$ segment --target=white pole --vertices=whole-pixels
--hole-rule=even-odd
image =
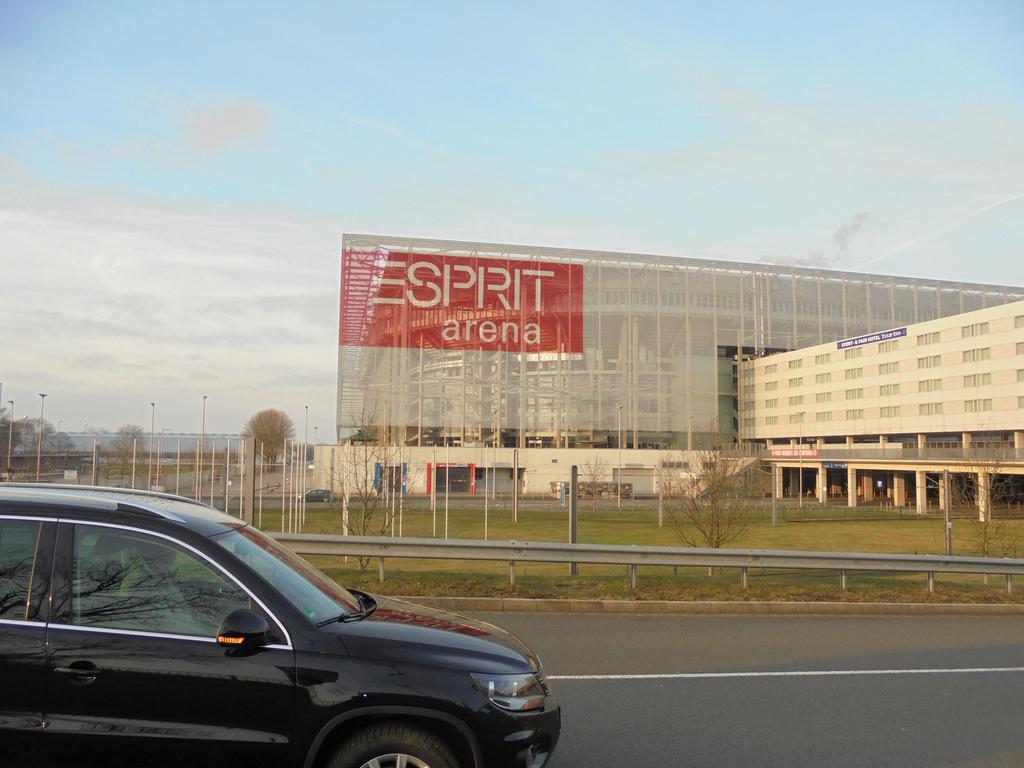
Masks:
[[[176,475],[175,494],[179,496],[180,486],[180,473],[181,451],[181,440],[178,436],[176,443]]]
[[[281,532],[285,532],[286,491],[285,486],[285,482],[287,475],[287,447],[288,441],[286,437],[283,443],[281,455]]]
[[[201,434],[198,444],[198,448],[196,458],[195,499],[201,502],[202,492],[202,481],[203,457],[202,453],[204,449],[205,435],[206,403],[208,396],[204,394],[202,397],[202,411]]]
[[[150,402],[151,408],[151,426],[149,452],[148,475],[146,489],[153,490],[153,463],[154,443],[155,421],[155,402]]]
[[[211,457],[210,481],[209,488],[209,498],[208,503],[213,507],[214,497],[214,483],[215,473],[216,457],[215,440],[211,439],[210,457]]]
[[[259,450],[260,458],[259,477],[258,500],[257,527],[262,528],[262,505],[263,495],[264,473],[264,465],[263,461],[264,451],[264,445],[261,441]]]
[[[230,438],[226,440],[224,471],[224,510],[225,514],[230,514],[229,502],[230,472]]]
[[[132,447],[131,474],[131,488],[135,490],[136,474],[136,458],[137,438],[133,438]],[[38,470],[37,472],[37,480],[38,478]]]
[[[436,453],[436,444],[432,449],[432,458],[431,471],[432,475],[430,479],[431,487],[431,499],[430,497],[432,516],[432,536],[436,538],[437,532],[437,509],[436,502],[437,498],[436,489],[437,470]]]
[[[449,505],[450,483],[450,445],[446,437],[446,467],[445,490],[445,537],[447,540],[449,533]]]
[[[239,488],[239,502],[238,506],[239,518],[243,518],[243,509],[245,482],[245,442],[244,438],[239,438],[239,448],[237,452],[238,456],[238,468],[240,481]]]

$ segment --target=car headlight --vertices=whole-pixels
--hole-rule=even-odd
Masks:
[[[495,675],[479,673],[470,673],[477,687],[485,694],[492,704],[502,709],[519,712],[543,709],[546,692],[539,678],[531,673],[507,675]]]

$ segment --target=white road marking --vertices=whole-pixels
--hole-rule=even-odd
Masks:
[[[546,679],[554,681],[589,680],[613,681],[618,680],[700,679],[734,678],[859,676],[902,675],[972,674],[991,673],[1024,673],[1024,667],[978,667],[968,668],[840,670],[771,671],[677,673],[629,674],[617,674],[547,675]]]

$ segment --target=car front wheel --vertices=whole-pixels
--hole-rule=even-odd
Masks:
[[[384,723],[371,726],[359,732],[342,744],[334,754],[327,768],[459,768],[457,760],[448,745],[436,735],[422,728],[401,723]]]

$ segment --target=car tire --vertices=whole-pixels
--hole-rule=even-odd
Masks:
[[[448,745],[432,732],[413,725],[392,722],[373,725],[360,731],[340,745],[325,768],[416,768],[459,768],[459,764]]]

